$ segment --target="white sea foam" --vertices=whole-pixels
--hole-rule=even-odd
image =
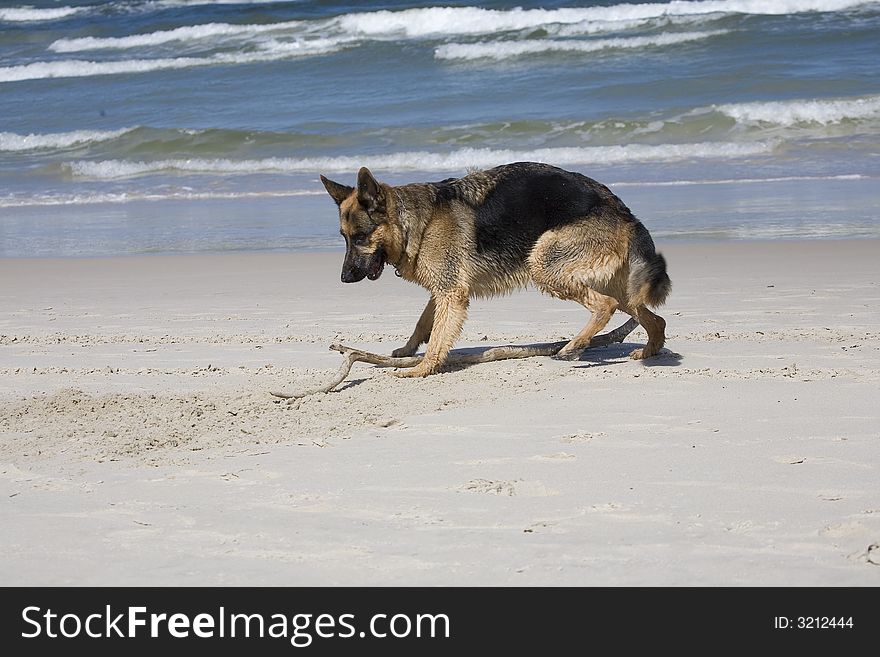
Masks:
[[[240,25],[224,23],[210,23],[123,37],[84,37],[57,40],[49,46],[50,50],[63,53],[102,49],[123,49],[154,46],[177,41],[187,41],[202,40],[221,37],[232,37],[237,38],[294,29],[304,25],[300,20],[267,24]]]
[[[667,3],[622,4],[582,8],[493,10],[474,7],[439,7],[417,8],[398,11],[381,11],[347,14],[335,19],[339,28],[354,34],[371,37],[394,36],[419,37],[443,35],[487,34],[498,32],[538,28],[549,25],[597,22],[638,21],[674,16],[739,13],[743,14],[776,15],[806,12],[833,12],[870,4],[876,0],[675,0]]]
[[[122,60],[116,61],[62,60],[40,62],[0,68],[0,82],[12,82],[36,79],[93,76],[147,72],[152,71],[190,68],[204,66],[241,64],[272,61],[289,58],[322,55],[342,49],[354,40],[344,38],[331,38],[285,42],[271,41],[261,45],[259,50],[242,53],[220,53],[206,57],[188,57]]]
[[[400,29],[384,24],[384,29],[363,30],[362,24],[370,25],[377,18],[371,14],[350,14],[340,18],[321,21],[291,21],[263,24],[208,23],[121,37],[85,37],[60,39],[50,44],[49,49],[55,52],[66,53],[107,49],[121,50],[156,46],[174,42],[187,42],[215,40],[242,39],[265,34],[289,32],[310,34],[334,32],[339,35],[362,38],[387,39],[396,36],[420,37],[430,35],[480,33],[485,29],[478,24],[469,26],[457,24],[465,17],[461,12],[479,14],[489,11],[475,8],[429,8],[431,9],[383,13],[400,17],[392,23],[399,25]],[[561,36],[577,36],[631,28],[642,25],[645,21],[582,21],[568,25],[553,24],[545,26],[549,32]],[[410,15],[410,11],[425,12],[429,15],[449,15],[453,20],[447,27],[428,21],[423,26],[421,17]],[[518,21],[502,20],[501,24],[518,25]]]
[[[0,208],[77,205],[120,204],[133,202],[226,200],[272,198],[287,198],[307,196],[323,196],[326,192],[322,189],[307,189],[303,190],[239,192],[222,192],[182,190],[149,192],[123,192],[55,194],[42,194],[34,196],[14,195],[0,196]],[[788,182],[831,181],[862,181],[876,179],[862,174],[844,174],[827,176],[798,176],[758,178],[653,181],[641,182],[635,181],[613,182],[607,184],[611,189],[622,187],[669,187],[756,184]]]
[[[161,192],[85,193],[77,194],[46,194],[34,196],[9,195],[4,197],[0,196],[0,207],[10,208],[23,207],[77,205],[118,204],[141,201],[175,201],[232,200],[256,198],[281,198],[325,195],[324,189],[319,190],[297,190],[274,192],[198,192],[185,190]]]
[[[875,118],[880,118],[880,95],[858,98],[798,100],[742,103],[717,105],[712,108],[734,119],[739,123],[750,124],[772,124],[787,127],[803,123],[812,123],[826,125],[837,123],[847,120],[861,120]]]
[[[81,12],[88,8],[82,7],[71,7],[67,6],[51,8],[37,8],[30,6],[20,6],[22,7],[0,8],[0,21],[13,22],[31,22],[52,21],[61,19]]]
[[[683,230],[652,230],[652,234],[660,238],[677,237],[700,238],[714,240],[720,237],[739,240],[793,239],[798,240],[810,239],[849,238],[863,237],[876,238],[880,235],[880,231],[876,223],[820,221],[810,220],[791,224],[779,224],[763,225],[751,222],[745,225],[701,228],[689,227]]]
[[[278,4],[280,0],[153,0],[147,4],[162,7],[184,7],[234,4],[239,5],[262,4]],[[287,2],[295,2],[299,0],[287,0]]]
[[[547,24],[560,23],[579,23],[590,19],[591,9],[528,9],[494,10],[475,7],[429,7],[396,11],[385,10],[372,12],[347,14],[336,19],[336,23],[343,31],[363,36],[377,37],[390,36],[420,37],[446,35],[480,34],[540,27]]]
[[[562,165],[585,164],[610,164],[630,162],[674,161],[692,159],[746,157],[770,153],[776,145],[772,142],[755,142],[742,144],[709,142],[690,144],[643,145],[633,144],[622,146],[543,148],[527,151],[467,148],[447,153],[416,151],[391,153],[380,155],[301,158],[269,158],[256,160],[206,159],[172,159],[149,162],[120,160],[90,161],[77,161],[64,164],[73,176],[101,180],[112,180],[141,175],[173,172],[203,174],[262,174],[332,172],[352,172],[364,165],[377,170],[446,172],[489,167],[512,161],[537,161]]]
[[[838,175],[818,176],[793,176],[758,178],[706,179],[690,180],[654,181],[630,181],[609,183],[609,187],[667,187],[753,184],[791,182],[830,181],[861,181],[873,179],[872,177],[861,174],[842,174]]]
[[[57,149],[114,139],[130,132],[136,128],[124,128],[113,131],[96,131],[80,130],[62,133],[36,134],[23,135],[9,132],[0,132],[0,152],[16,152],[45,149]]]
[[[592,20],[566,24],[552,24],[540,26],[546,33],[553,36],[572,37],[591,35],[606,32],[616,32],[649,26],[656,21],[652,19],[635,19],[633,20],[601,21]],[[695,23],[707,20],[705,17],[674,18],[676,23]],[[667,19],[667,23],[672,21]]]
[[[470,44],[454,43],[441,46],[435,50],[435,57],[439,59],[454,60],[494,59],[500,60],[532,54],[554,52],[576,52],[585,53],[611,49],[630,49],[666,46],[700,40],[727,33],[727,31],[706,31],[700,32],[667,33],[654,36],[612,38],[584,41],[560,40],[528,40]]]
[[[60,39],[49,46],[55,52],[74,52],[99,49],[122,49],[157,45],[175,41],[203,40],[213,38],[243,38],[268,32],[301,29],[314,33],[377,39],[438,37],[489,34],[539,28],[560,36],[573,36],[631,29],[658,19],[679,23],[698,21],[705,17],[735,13],[760,14],[784,14],[811,11],[836,11],[872,3],[868,0],[691,0],[665,3],[620,4],[602,7],[546,9],[485,9],[477,7],[433,7],[348,13],[335,18],[315,21],[290,21],[271,24],[246,24],[212,23],[121,37],[89,37]],[[148,7],[160,7],[234,3],[239,4],[239,0],[190,1],[184,0],[160,0],[144,5]],[[86,8],[67,7],[50,10],[0,10],[0,18],[3,12],[42,12],[76,12]],[[270,0],[250,0],[252,4]]]
[[[206,41],[212,46],[265,35],[283,37],[285,41],[255,42],[255,50],[219,54],[155,59],[135,58],[113,61],[42,61],[0,68],[0,82],[58,77],[79,77],[224,64],[253,63],[296,56],[327,54],[364,39],[443,38],[465,35],[489,35],[529,29],[543,29],[551,36],[572,37],[631,29],[658,21],[691,22],[731,13],[782,14],[809,11],[835,11],[873,3],[877,0],[679,0],[667,3],[620,4],[608,6],[552,9],[485,9],[477,7],[434,7],[349,13],[330,19],[259,24],[208,23],[127,36],[63,38],[49,45],[52,51],[64,53],[104,49],[126,50],[179,42]],[[434,54],[441,59],[504,58],[539,52],[560,51],[589,52],[606,48],[632,48],[670,44],[702,37],[685,36],[714,33],[688,32],[592,41],[533,40],[515,43],[508,41],[469,44],[453,43],[440,46]],[[49,9],[22,7],[0,10],[0,20],[47,20],[94,8],[98,5]],[[211,3],[171,0],[140,4],[140,8],[193,4],[219,4],[222,0]],[[128,4],[112,3],[108,6],[130,10]]]

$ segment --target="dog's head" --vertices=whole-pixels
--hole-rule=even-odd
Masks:
[[[387,200],[388,187],[379,183],[367,168],[363,167],[359,170],[356,188],[340,184],[321,176],[321,181],[339,208],[340,232],[346,241],[346,252],[341,275],[342,282],[351,283],[359,281],[366,277],[373,281],[380,277],[387,259],[386,243],[390,235]]]

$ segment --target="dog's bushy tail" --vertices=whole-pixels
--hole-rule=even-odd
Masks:
[[[665,258],[655,250],[654,244],[647,230],[639,223],[630,245],[629,258],[630,271],[627,285],[630,304],[634,307],[641,305],[656,307],[665,303],[667,297],[671,290],[671,281],[667,273]]]

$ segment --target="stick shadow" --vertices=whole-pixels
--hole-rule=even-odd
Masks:
[[[596,347],[588,349],[584,352],[578,362],[582,364],[575,367],[586,368],[600,366],[620,365],[632,361],[630,355],[633,350],[645,346],[640,343],[620,343],[601,347]],[[639,361],[644,367],[676,367],[681,365],[683,359],[682,355],[667,349],[661,349],[659,353],[653,357]]]
[[[364,383],[369,379],[365,378],[361,378],[359,379],[355,379],[348,381],[344,381],[345,385],[341,385],[333,391],[340,391],[355,387]]]

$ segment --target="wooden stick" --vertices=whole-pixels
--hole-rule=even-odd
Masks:
[[[344,361],[332,379],[327,383],[318,387],[294,393],[279,391],[270,392],[272,396],[292,400],[299,399],[313,394],[331,391],[346,379],[355,362],[363,362],[384,367],[409,368],[417,365],[422,361],[422,356],[402,357],[396,358],[373,353],[336,343],[329,348],[344,355]],[[517,359],[541,356],[552,356],[562,349],[569,341],[528,345],[508,345],[490,348],[478,353],[461,353],[451,352],[446,360],[446,365],[469,365],[509,359]],[[596,336],[590,341],[590,348],[620,343],[638,326],[638,322],[631,317],[625,324],[607,333]]]

